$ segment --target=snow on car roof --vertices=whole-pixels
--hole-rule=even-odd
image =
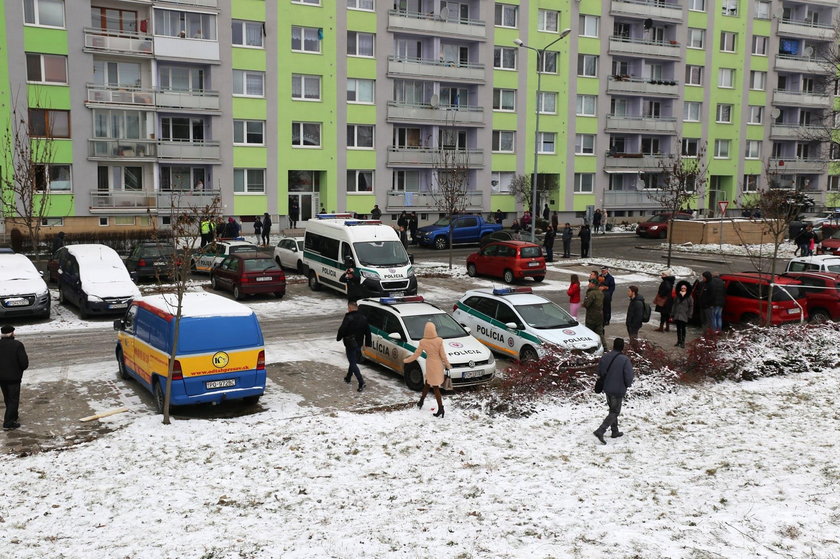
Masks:
[[[182,317],[196,318],[201,317],[234,316],[250,316],[254,311],[242,304],[212,293],[185,293],[182,303]],[[143,303],[169,314],[175,315],[177,311],[177,300],[174,294],[157,294],[142,297],[134,300],[139,303]]]
[[[509,301],[516,305],[519,304],[529,304],[542,303],[550,300],[537,294],[520,293],[516,293],[501,295],[494,294],[492,289],[468,290],[462,299],[468,295],[477,295],[488,296],[498,300],[502,300]]]
[[[217,241],[217,245],[218,244],[229,246],[250,246],[256,249],[257,247],[255,244],[248,241]]]
[[[81,261],[82,260],[88,261],[93,260],[112,260],[115,258],[121,261],[121,259],[114,249],[105,245],[99,244],[80,244],[76,245],[66,245],[67,251]]]
[[[408,302],[384,304],[379,302],[379,299],[369,298],[358,302],[361,303],[374,304],[379,307],[398,307],[400,316],[413,316],[433,314],[445,314],[445,311],[427,302]]]
[[[16,279],[42,279],[36,268],[29,258],[22,254],[8,254],[4,253],[0,255],[0,280],[6,281]]]

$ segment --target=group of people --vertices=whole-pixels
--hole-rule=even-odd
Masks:
[[[269,214],[265,212],[262,218],[255,216],[254,221],[254,232],[256,239],[256,244],[261,244],[267,246],[269,245],[269,241],[272,225],[272,221]]]
[[[407,248],[409,244],[414,245],[418,244],[419,238],[417,234],[418,226],[418,219],[416,213],[412,211],[409,213],[404,210],[398,215],[397,226],[399,237],[403,245]],[[374,209],[378,210],[378,205]]]
[[[199,229],[201,241],[201,248],[217,240],[226,239],[234,239],[239,238],[242,232],[242,228],[239,222],[233,217],[228,217],[227,221],[222,221],[215,223],[209,219],[202,220],[199,225]],[[272,222],[269,212],[265,212],[262,217],[255,215],[253,223],[256,240],[256,244],[269,246]]]

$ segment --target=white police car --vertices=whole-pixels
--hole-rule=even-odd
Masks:
[[[495,375],[495,360],[493,354],[444,311],[433,305],[425,302],[422,296],[361,299],[358,308],[367,318],[372,334],[372,347],[363,347],[363,356],[403,375],[407,386],[414,390],[420,390],[424,386],[425,368],[425,357],[421,356],[414,362],[406,364],[402,361],[414,352],[423,334],[426,322],[434,322],[438,334],[443,340],[451,367],[450,371],[453,387],[476,385],[489,382]]]
[[[551,301],[541,296],[533,294],[530,287],[517,288],[502,288],[490,290],[472,290],[465,293],[453,309],[453,316],[462,326],[470,328],[475,337],[494,351],[523,360],[533,360],[542,356],[546,345],[553,344],[562,349],[571,350],[598,356],[603,353],[600,336],[579,323],[563,309]]]
[[[197,272],[210,273],[226,256],[245,253],[256,254],[258,247],[254,244],[250,242],[242,240],[228,240],[213,242],[200,249],[197,253],[193,255],[191,262],[191,268],[193,272]]]

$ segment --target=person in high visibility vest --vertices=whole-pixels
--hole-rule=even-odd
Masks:
[[[213,223],[209,219],[201,220],[200,227],[201,247],[205,246],[213,241],[213,236],[214,228]]]

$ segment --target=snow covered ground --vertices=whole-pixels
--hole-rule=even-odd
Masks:
[[[753,245],[713,244],[696,244],[688,242],[689,243],[677,244],[672,245],[673,251],[713,254],[723,254],[739,256],[751,256],[756,259],[759,255],[765,259],[769,258],[773,255],[774,244]],[[792,243],[786,242],[779,245],[778,258],[785,260],[794,257],[794,252],[797,247]],[[660,248],[667,251],[667,243],[661,243]]]

